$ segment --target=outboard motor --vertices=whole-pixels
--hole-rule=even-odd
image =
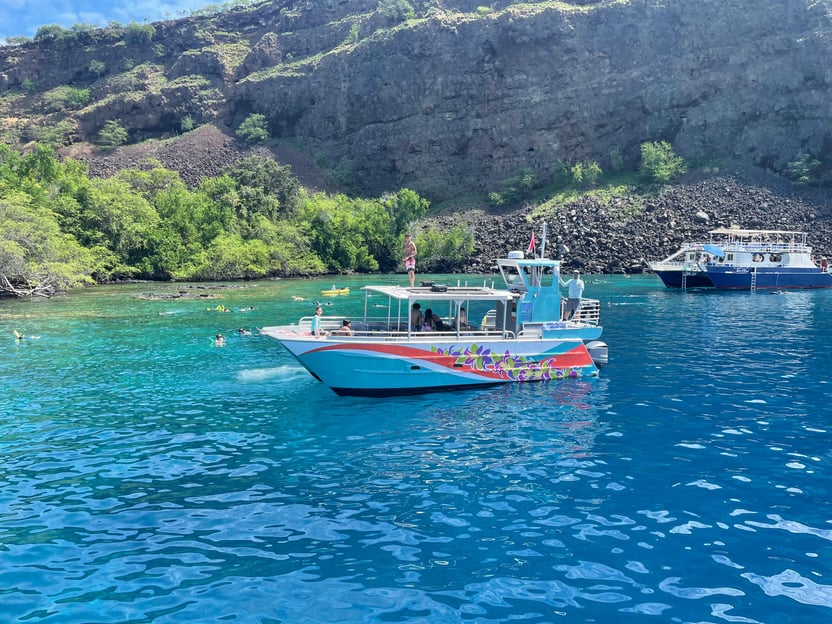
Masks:
[[[586,344],[586,347],[594,363],[599,369],[605,366],[608,362],[608,345],[601,341],[592,341]]]

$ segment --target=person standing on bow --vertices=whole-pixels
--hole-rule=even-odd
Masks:
[[[566,305],[564,313],[564,320],[570,320],[576,313],[580,306],[583,291],[585,286],[584,282],[580,278],[580,274],[578,270],[574,270],[572,279],[565,281],[558,275],[559,285],[567,287],[568,291]]]
[[[404,255],[403,259],[405,266],[405,268],[409,276],[410,286],[413,287],[415,282],[415,260],[417,253],[417,249],[410,233],[405,235]]]

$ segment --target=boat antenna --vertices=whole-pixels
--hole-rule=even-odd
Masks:
[[[544,221],[542,224],[542,233],[541,237],[540,256],[542,260],[545,256],[546,243],[547,231],[547,223]]]

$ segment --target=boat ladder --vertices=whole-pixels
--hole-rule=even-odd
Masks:
[[[686,289],[687,273],[688,272],[684,272],[683,271],[682,276],[681,288],[684,290]]]
[[[756,290],[757,273],[756,268],[757,267],[753,267],[751,271],[751,275],[750,290],[752,291]]]

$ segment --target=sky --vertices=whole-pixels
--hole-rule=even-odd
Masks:
[[[211,4],[218,5],[224,4],[222,0],[0,0],[0,43],[8,37],[21,36],[32,38],[40,26],[56,24],[66,29],[80,23],[104,26],[112,20],[126,25],[132,21],[140,23],[158,21],[187,16],[194,10]]]

